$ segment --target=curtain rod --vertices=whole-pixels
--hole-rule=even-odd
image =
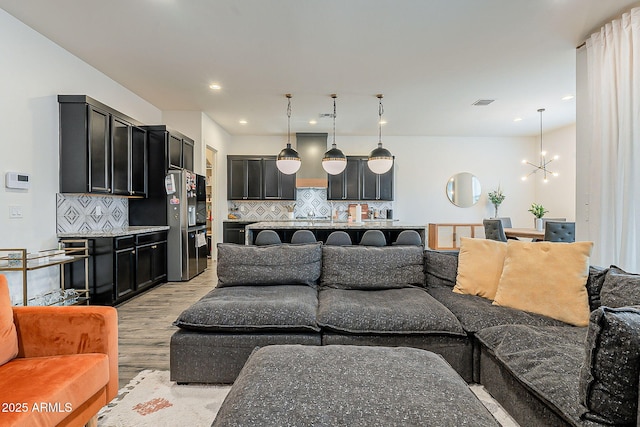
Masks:
[[[586,45],[586,41],[591,35],[592,34],[598,31],[604,26],[608,23],[610,23],[616,20],[621,19],[623,15],[629,13],[634,9],[638,7],[638,5],[634,5],[623,11],[619,13],[614,17],[607,20],[603,23],[590,32],[589,36],[580,44],[576,47],[576,49],[580,49]]]

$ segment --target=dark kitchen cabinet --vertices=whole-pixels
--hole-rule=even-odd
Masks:
[[[379,175],[375,174],[368,168],[366,156],[347,156],[347,166],[342,173],[335,175],[328,175],[328,179],[327,200],[376,200],[393,201],[393,196],[394,175],[392,167],[387,173]]]
[[[136,260],[136,251],[133,238],[130,236],[115,239],[114,266],[114,288],[116,301],[121,299],[136,290],[135,286]]]
[[[143,129],[148,133],[149,145],[149,163],[150,175],[157,169],[161,170],[163,179],[168,169],[185,169],[193,172],[194,162],[194,152],[195,142],[190,138],[174,130],[169,129],[164,125],[143,126]],[[152,164],[158,163],[155,168]]]
[[[393,201],[393,176],[394,170],[393,166],[388,172],[378,175],[370,170],[367,164],[367,158],[363,158],[361,161],[361,200],[374,200]]]
[[[245,244],[245,238],[246,234],[245,230],[245,226],[255,222],[239,221],[224,221],[223,224],[223,243],[228,243]]]
[[[263,195],[263,199],[288,200],[296,200],[296,175],[292,174],[288,175],[281,172],[277,169],[275,157],[271,158],[272,157],[266,158],[263,158],[263,184],[264,182]]]
[[[104,305],[114,305],[122,302],[157,284],[166,282],[167,274],[166,258],[167,244],[167,231],[160,231],[115,237],[89,239],[89,281],[91,304]]]
[[[262,158],[258,157],[240,156],[227,156],[227,195],[229,200],[259,200],[263,198],[263,193]]]
[[[137,127],[139,123],[123,114],[87,96],[81,95],[62,95],[58,96],[60,115],[60,193],[95,193],[146,196],[146,133]]]
[[[283,174],[276,168],[276,156],[227,156],[227,200],[295,200],[296,194],[295,174],[287,175]]]
[[[328,175],[327,200],[359,200],[361,191],[361,157],[347,156],[347,165],[345,169],[342,173],[335,175]]]
[[[166,280],[167,269],[166,264],[166,252],[167,248],[166,233],[147,233],[136,235],[136,290],[140,290]]]

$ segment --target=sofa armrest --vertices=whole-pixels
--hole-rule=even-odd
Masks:
[[[36,357],[90,353],[102,353],[107,355],[109,359],[109,382],[107,386],[107,396],[109,401],[117,395],[118,385],[118,330],[117,311],[114,307],[94,306],[43,307],[36,306],[31,307],[13,307],[14,321],[17,330],[19,351],[17,357]]]

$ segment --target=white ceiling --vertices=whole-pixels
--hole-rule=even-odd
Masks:
[[[332,113],[331,93],[337,93],[337,135],[377,135],[378,93],[384,93],[385,135],[482,136],[536,135],[540,130],[538,108],[545,108],[545,131],[575,122],[575,100],[563,101],[562,97],[575,94],[575,48],[600,25],[640,2],[632,0],[190,0],[0,0],[0,7],[162,110],[202,110],[233,135],[281,135],[286,132],[286,93],[293,93],[292,132],[331,132],[331,119],[319,119],[319,113]],[[478,99],[496,99],[490,106],[476,107],[470,105]],[[223,87],[216,93],[207,87],[215,81]],[[311,118],[319,120],[316,126],[307,123]],[[249,121],[245,126],[238,123],[241,118]]]

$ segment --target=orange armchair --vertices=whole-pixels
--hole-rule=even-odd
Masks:
[[[6,278],[0,275],[0,319],[8,307],[12,311],[17,339],[17,356],[0,366],[0,426],[82,426],[88,423],[96,423],[97,412],[117,395],[118,385],[118,343],[117,312],[114,307],[91,306],[47,307],[10,307]],[[11,347],[3,344],[4,348]]]

